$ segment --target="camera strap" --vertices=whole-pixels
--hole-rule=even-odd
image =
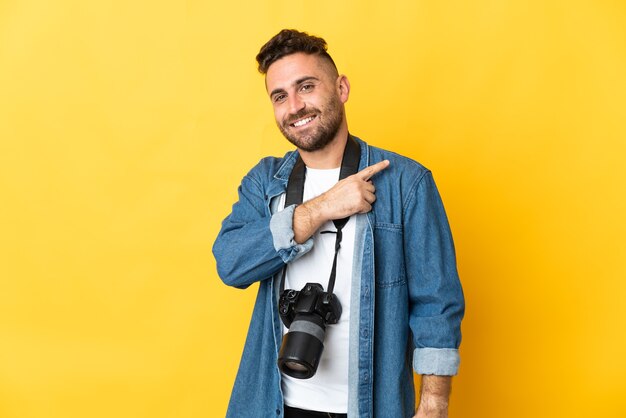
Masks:
[[[295,204],[300,204],[303,202],[304,186],[306,175],[306,166],[299,155],[290,176],[288,182],[285,201],[285,207]],[[339,180],[343,179],[357,173],[360,160],[360,146],[353,137],[349,135],[345,147],[340,170]],[[334,257],[327,290],[328,293],[332,293],[335,285],[337,259],[342,239],[342,229],[347,223],[350,217],[340,219],[334,220],[333,221],[337,231],[322,231],[321,234],[333,233],[336,234]],[[284,289],[287,265],[285,265],[282,275],[280,287],[281,294]]]

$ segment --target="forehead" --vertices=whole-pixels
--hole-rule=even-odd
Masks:
[[[314,54],[296,53],[284,57],[271,64],[267,71],[266,78],[266,87],[269,92],[278,88],[285,88],[293,84],[304,77],[311,76],[315,77],[321,80],[329,77],[328,65],[323,58]]]

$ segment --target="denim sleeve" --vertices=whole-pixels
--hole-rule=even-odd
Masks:
[[[458,350],[461,340],[460,324],[464,314],[464,298],[457,271],[454,246],[445,210],[431,173],[428,171],[417,180],[411,195],[405,206],[405,259],[409,291],[410,315],[409,319],[414,345],[413,367],[417,374],[448,375],[457,375],[460,360]]]
[[[218,274],[225,284],[244,289],[254,282],[270,278],[282,268],[284,264],[293,261],[310,250],[313,244],[312,238],[302,244],[297,244],[294,239],[293,226],[293,216],[295,204],[270,216],[266,211],[266,198],[258,181],[249,175],[243,179],[238,191],[239,200],[233,205],[231,214],[222,222],[222,226],[213,246],[213,253],[216,260]]]

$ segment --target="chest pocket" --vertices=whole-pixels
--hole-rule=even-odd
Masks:
[[[403,236],[402,226],[400,224],[382,223],[376,223],[374,229],[375,267],[375,278],[377,287],[383,288],[404,285],[406,281],[404,257]]]

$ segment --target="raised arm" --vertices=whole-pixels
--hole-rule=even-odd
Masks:
[[[257,281],[263,280],[271,277],[287,263],[291,262],[308,252],[314,246],[311,237],[320,226],[328,220],[339,219],[357,213],[363,213],[371,210],[371,205],[375,200],[375,188],[370,179],[374,175],[388,166],[389,161],[383,161],[369,167],[339,182],[325,193],[298,206],[292,205],[271,215],[266,212],[266,198],[260,182],[251,175],[245,176],[238,190],[239,200],[233,206],[232,213],[222,222],[222,227],[214,244],[213,251],[217,264],[218,274],[227,285],[244,288]]]
[[[326,221],[344,218],[357,213],[365,213],[370,211],[375,200],[375,187],[371,180],[373,176],[389,166],[389,160],[384,160],[368,167],[340,181],[325,193],[298,206],[295,211],[293,225],[296,242],[302,243],[309,239]]]

